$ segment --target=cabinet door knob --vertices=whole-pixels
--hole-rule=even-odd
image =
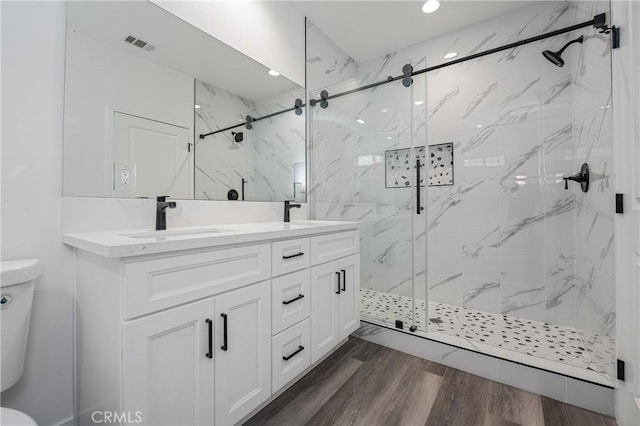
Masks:
[[[223,319],[223,344],[221,347],[222,350],[227,351],[228,349],[228,318],[227,314],[222,313],[221,315]]]

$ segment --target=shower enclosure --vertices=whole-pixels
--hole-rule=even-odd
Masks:
[[[314,219],[355,220],[361,222],[361,314],[363,320],[480,351],[607,385],[612,383],[615,329],[613,227],[614,206],[611,125],[611,35],[603,32],[600,13],[609,13],[608,2],[542,2],[408,48],[379,60],[358,65],[358,77],[311,92],[312,105],[310,109],[311,213]],[[566,178],[580,179],[583,162],[590,167],[588,191]],[[455,49],[460,55],[449,63],[439,58]],[[583,35],[583,39],[558,52],[563,46]]]

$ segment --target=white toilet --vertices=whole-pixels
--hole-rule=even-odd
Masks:
[[[0,297],[1,375],[1,391],[4,391],[16,383],[22,377],[28,337],[34,286],[34,280],[40,275],[41,269],[39,260],[35,259],[8,261],[0,262]],[[0,425],[38,425],[29,415],[19,411],[7,408],[0,408]]]

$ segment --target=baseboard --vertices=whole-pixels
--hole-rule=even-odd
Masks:
[[[374,324],[361,322],[361,328],[354,334],[358,338],[435,362],[495,381],[538,394],[560,401],[585,408],[609,416],[614,416],[615,392],[613,388],[524,365],[519,363],[486,355],[470,350],[427,339]]]

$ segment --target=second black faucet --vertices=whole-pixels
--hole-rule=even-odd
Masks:
[[[290,210],[293,208],[300,208],[302,204],[292,204],[291,201],[287,200],[285,201],[284,202],[284,220],[285,224],[290,222]]]

